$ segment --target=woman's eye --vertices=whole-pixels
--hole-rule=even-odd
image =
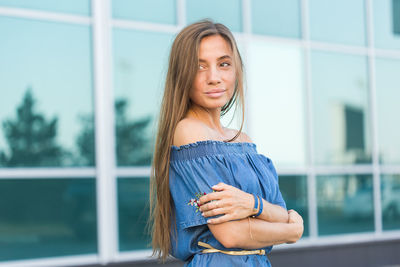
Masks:
[[[199,70],[204,70],[205,68],[205,66],[201,65],[199,65]]]
[[[227,67],[231,65],[231,64],[227,62],[223,62],[222,64],[221,62],[221,67]]]

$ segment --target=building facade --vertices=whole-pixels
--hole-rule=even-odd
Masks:
[[[280,187],[288,208],[297,210],[304,217],[305,229],[303,237],[297,244],[276,246],[275,250],[282,253],[314,247],[345,246],[351,244],[400,241],[400,57],[400,0],[217,0],[134,0],[64,0],[56,1],[0,0],[0,266],[72,266],[121,263],[127,262],[140,264],[151,256],[150,241],[147,229],[149,178],[157,115],[161,100],[169,50],[174,37],[185,25],[204,18],[223,23],[233,31],[244,61],[246,78],[246,112],[245,131],[257,145],[258,151],[273,160],[279,174]],[[227,127],[237,127],[240,122],[232,111],[223,120]]]

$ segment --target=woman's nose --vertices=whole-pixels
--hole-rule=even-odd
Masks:
[[[221,82],[221,75],[220,70],[217,69],[219,68],[213,67],[211,68],[209,68],[208,75],[208,83],[211,84],[217,84]]]

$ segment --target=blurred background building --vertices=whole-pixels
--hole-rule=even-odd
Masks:
[[[280,175],[280,187],[289,208],[298,210],[305,220],[305,233],[297,244],[276,246],[271,258],[275,266],[332,266],[382,266],[400,262],[400,0],[185,0],[0,0],[0,266],[73,266],[127,263],[131,266],[152,265],[149,235],[146,231],[150,166],[157,114],[161,99],[169,49],[175,35],[183,26],[203,18],[209,18],[225,24],[234,32],[243,57],[247,76],[247,109],[245,130],[257,145],[258,151],[272,158]],[[170,265],[179,266],[183,263],[171,261]],[[234,119],[230,127],[236,127],[239,123]],[[223,120],[228,123],[235,114]]]

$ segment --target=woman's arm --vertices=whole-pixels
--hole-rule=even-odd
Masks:
[[[284,243],[294,243],[303,235],[303,221],[300,215],[293,210],[289,210],[289,223],[271,223],[263,220],[252,218],[240,219],[242,220],[227,222],[215,225],[208,225],[215,238],[226,248],[258,249],[272,245]]]
[[[218,224],[232,220],[235,220],[245,218],[254,215],[254,199],[253,195],[234,187],[220,182],[219,184],[211,188],[217,192],[210,193],[200,198],[200,210],[203,214],[204,217],[208,217],[225,214],[218,218],[209,220],[209,224]],[[285,209],[278,205],[272,204],[261,198],[263,202],[263,212],[256,218],[270,222],[277,222],[288,223],[288,214]]]

